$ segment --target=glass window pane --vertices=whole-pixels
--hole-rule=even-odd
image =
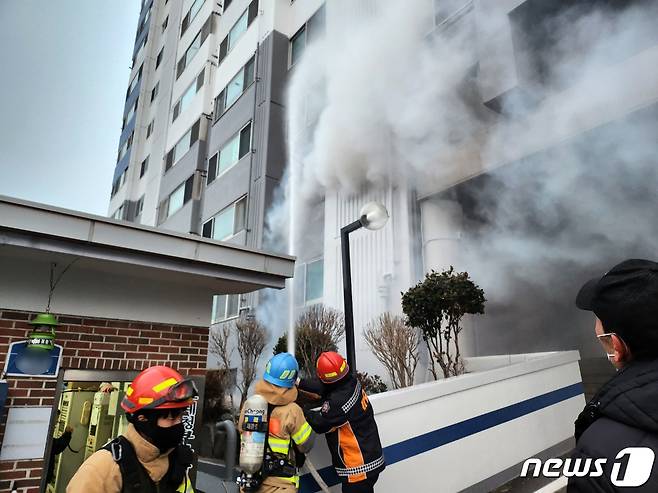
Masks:
[[[201,45],[201,33],[199,33],[193,41],[187,51],[185,55],[186,62],[184,66],[188,66],[198,51]]]
[[[226,107],[229,107],[242,93],[244,86],[244,68],[230,81],[226,88]]]
[[[212,323],[216,323],[226,318],[225,314],[226,306],[226,301],[227,295],[217,295],[213,297],[212,318]]]
[[[191,145],[191,133],[189,130],[183,137],[176,145],[174,149],[174,153],[173,162],[177,162],[189,149]]]
[[[228,295],[228,301],[226,317],[228,318],[237,316],[239,311],[239,295]]]
[[[249,153],[250,148],[251,144],[250,139],[251,141],[251,124],[249,124],[241,130],[240,135],[240,141],[239,160],[244,156]]]
[[[193,100],[196,93],[195,83],[193,83],[184,93],[180,100],[180,105],[179,114],[183,112],[190,105]]]
[[[239,134],[234,137],[221,149],[219,161],[218,174],[221,174],[232,166],[238,161],[239,157],[239,147],[240,139]]]
[[[306,270],[305,295],[306,302],[322,298],[323,292],[323,259],[307,264]]]
[[[219,240],[223,240],[233,235],[234,211],[234,207],[230,206],[215,216],[214,224],[213,239]]]
[[[244,229],[245,227],[246,203],[246,199],[242,199],[235,203],[235,207],[234,234],[235,234]]]
[[[215,154],[210,158],[208,166],[207,179],[207,183],[210,184],[216,178],[217,174],[217,162],[218,154]]]
[[[212,237],[212,225],[213,221],[211,220],[209,221],[208,221],[203,225],[202,234],[203,237],[210,238]]]
[[[184,184],[180,185],[170,196],[169,201],[168,212],[167,216],[169,217],[181,208],[184,204],[184,196],[185,188]]]
[[[291,39],[291,65],[294,65],[301,56],[304,50],[306,43],[306,28],[304,27]]]
[[[195,0],[195,1],[191,7],[189,12],[190,16],[190,22],[193,20],[199,11],[204,2],[204,0]]]
[[[247,30],[248,26],[248,21],[247,12],[245,12],[236,23],[232,28],[229,33],[228,40],[228,50],[231,50],[232,48],[243,33]]]
[[[255,61],[253,57],[249,60],[245,66],[244,71],[245,72],[243,85],[246,87],[252,82],[253,82],[254,78]]]

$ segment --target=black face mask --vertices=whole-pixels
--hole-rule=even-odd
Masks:
[[[184,425],[181,423],[165,428],[157,425],[157,415],[146,416],[147,421],[141,421],[137,418],[131,421],[139,433],[143,435],[163,453],[170,449],[175,447],[182,442],[184,435]]]

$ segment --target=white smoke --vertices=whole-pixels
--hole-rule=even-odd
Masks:
[[[523,336],[500,337],[501,344],[483,339],[495,351],[519,338],[521,348],[547,349],[575,345],[573,336],[562,344],[549,327],[573,315],[563,304],[581,280],[584,271],[594,274],[631,255],[653,256],[658,225],[654,218],[658,185],[656,158],[656,113],[623,119],[630,108],[621,104],[615,116],[617,100],[634,90],[625,72],[617,68],[656,44],[656,2],[640,2],[628,9],[597,8],[597,2],[573,2],[539,31],[546,39],[525,39],[532,31],[517,33],[518,91],[501,101],[497,112],[485,107],[482,94],[494,73],[485,71],[499,60],[481,59],[489,35],[509,18],[487,15],[487,2],[466,3],[458,15],[433,33],[433,3],[428,0],[409,0],[403,4],[390,0],[332,1],[327,3],[327,36],[307,48],[290,81],[288,109],[289,187],[282,210],[291,210],[290,219],[277,224],[293,228],[293,253],[303,256],[306,206],[327,190],[358,194],[364,185],[383,186],[402,180],[418,188],[451,188],[455,167],[472,166],[474,176],[486,168],[490,178],[473,181],[447,195],[465,208],[461,254],[457,269],[466,269],[486,290],[492,320],[529,327]],[[634,82],[643,87],[643,76],[658,81],[655,66],[647,65]],[[615,124],[593,131],[602,124],[595,115],[608,112]],[[542,77],[534,77],[532,65],[541,52]]]

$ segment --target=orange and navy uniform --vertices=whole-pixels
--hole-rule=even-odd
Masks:
[[[305,410],[305,416],[312,429],[318,434],[326,434],[326,438],[332,457],[332,462],[337,474],[343,483],[356,483],[377,475],[386,467],[377,426],[371,404],[357,379],[350,374],[333,384],[325,384],[315,379],[303,379],[298,386],[302,390],[321,395],[324,403],[319,411]]]

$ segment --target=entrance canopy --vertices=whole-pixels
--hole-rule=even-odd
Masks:
[[[244,293],[264,288],[283,289],[286,279],[293,276],[294,257],[269,253],[188,234],[182,234],[26,201],[0,196],[0,308],[37,311],[45,311],[50,287],[51,264],[56,263],[54,280],[68,266],[52,297],[51,311],[76,315],[193,325],[209,325],[212,295]]]

